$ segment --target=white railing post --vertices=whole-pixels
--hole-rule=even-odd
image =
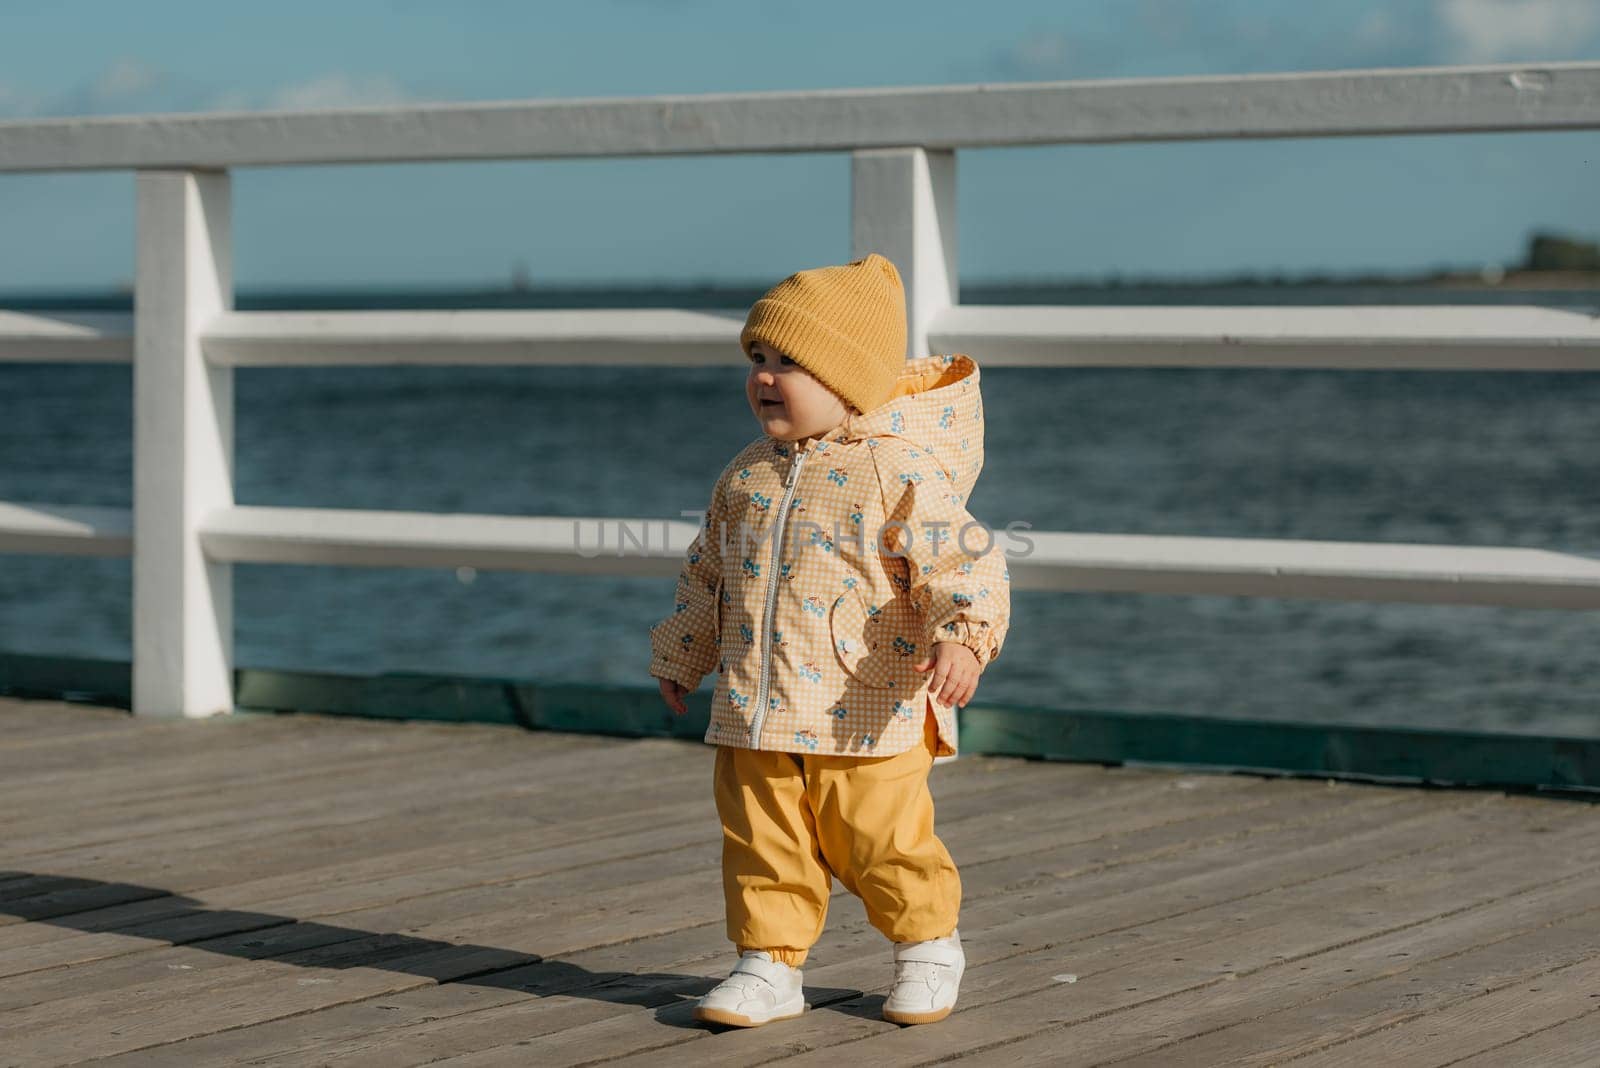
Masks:
[[[233,308],[230,177],[226,171],[140,171],[137,176],[137,264],[134,337],[134,519],[132,692],[134,714],[161,717],[201,717],[233,711],[232,564],[207,560],[197,532],[207,511],[233,506],[233,368],[207,365],[201,349],[201,332],[214,317]]]
[[[959,301],[954,149],[935,150],[913,147],[856,150],[852,159],[852,193],[851,258],[859,258],[872,251],[888,257],[900,272],[907,302],[907,359],[930,355],[928,328],[936,316]],[[934,759],[938,765],[957,758],[949,756]]]
[[[928,327],[936,315],[959,301],[954,151],[908,147],[855,150],[852,161],[852,259],[874,251],[889,258],[899,268],[906,291],[908,322],[908,359],[929,355]]]

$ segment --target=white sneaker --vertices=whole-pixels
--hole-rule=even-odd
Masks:
[[[751,950],[744,953],[727,978],[700,999],[692,1013],[696,1020],[727,1025],[749,1027],[800,1016],[806,1009],[802,986],[802,970],[774,960],[768,952]]]
[[[896,969],[894,986],[883,1004],[883,1019],[900,1024],[920,1024],[937,1022],[949,1015],[955,1005],[965,964],[965,957],[957,930],[943,938],[913,943],[894,943],[894,953]]]

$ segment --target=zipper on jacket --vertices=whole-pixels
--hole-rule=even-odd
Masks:
[[[769,702],[772,621],[775,610],[775,594],[783,541],[787,526],[788,510],[798,483],[798,475],[808,452],[796,450],[792,461],[784,496],[777,516],[777,527],[775,531],[765,599],[763,603],[762,652],[761,670],[756,703],[749,731],[750,748],[760,748],[760,738]]]

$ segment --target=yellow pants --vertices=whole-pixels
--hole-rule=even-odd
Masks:
[[[814,755],[718,746],[715,761],[715,801],[723,829],[722,867],[728,936],[740,951],[763,948],[785,963],[798,967],[823,929],[834,875],[862,901],[871,924],[890,940],[906,942],[945,937],[956,927],[961,897],[961,878],[945,846],[933,832],[934,810],[927,780],[937,746],[937,727],[930,708],[925,722],[924,743],[898,755],[880,758]]]

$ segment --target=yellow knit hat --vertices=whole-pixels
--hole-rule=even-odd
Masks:
[[[805,270],[788,276],[752,305],[739,339],[746,356],[750,356],[752,342],[759,341],[787,355],[860,412],[870,411],[886,401],[906,362],[907,326],[903,285],[894,263],[877,253],[844,264]]]

